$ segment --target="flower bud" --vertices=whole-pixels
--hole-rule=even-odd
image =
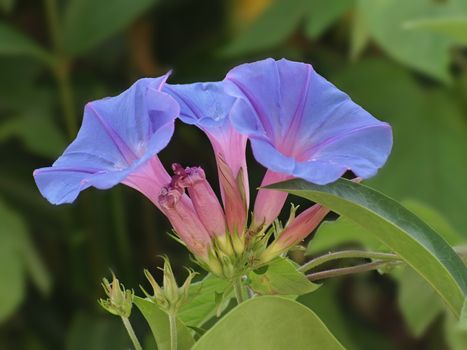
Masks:
[[[112,314],[119,316],[128,318],[130,316],[133,302],[134,292],[130,290],[126,290],[113,273],[112,274],[112,282],[109,282],[105,277],[103,280],[102,285],[105,292],[108,298],[106,299],[99,299],[99,304],[106,310]]]

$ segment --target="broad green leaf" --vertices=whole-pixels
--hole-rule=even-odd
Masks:
[[[370,40],[370,35],[368,25],[365,16],[359,11],[355,11],[353,17],[351,32],[350,37],[350,58],[355,61],[359,58],[366,47],[367,47]]]
[[[28,234],[27,229],[21,217],[14,211],[7,207],[4,203],[0,201],[0,282],[0,301],[0,322],[11,315],[19,305],[24,298],[26,273],[30,275],[33,281],[43,294],[49,293],[51,284],[49,274],[38,255],[32,243]]]
[[[340,217],[334,221],[327,221],[321,224],[308,245],[306,255],[313,255],[320,252],[333,250],[340,245],[352,243],[357,243],[367,248],[375,250],[387,250],[377,239],[374,235],[352,221],[345,217]],[[405,200],[401,203],[428,224],[438,233],[451,245],[457,245],[463,241],[462,237],[438,211],[428,206],[417,200]]]
[[[130,340],[120,319],[116,317],[110,317],[108,314],[103,317],[82,313],[77,313],[73,320],[69,331],[66,336],[66,341],[65,350],[117,350],[129,349]]]
[[[24,267],[18,252],[9,248],[5,241],[0,236],[0,280],[2,281],[0,284],[0,324],[13,314],[16,309],[24,299],[25,290]]]
[[[467,331],[459,327],[458,321],[452,314],[446,313],[444,320],[444,331],[446,340],[450,350],[465,350],[467,347]]]
[[[293,262],[286,258],[277,258],[264,268],[252,272],[248,275],[250,282],[250,287],[257,293],[263,295],[300,295],[312,292],[319,288],[319,285],[311,282],[304,276],[304,274],[298,271],[296,266]]]
[[[397,200],[411,198],[427,203],[446,217],[453,226],[465,236],[467,198],[464,191],[459,189],[459,184],[467,178],[467,123],[455,95],[451,96],[445,91],[433,87],[428,90],[418,84],[408,72],[400,67],[381,59],[374,59],[361,61],[348,67],[331,79],[340,88],[348,93],[355,101],[377,117],[392,124],[395,142],[388,162],[380,171],[377,176],[367,182]]]
[[[382,243],[397,254],[432,286],[458,318],[467,290],[467,270],[462,261],[444,239],[429,226],[397,202],[386,196],[364,185],[354,183],[348,180],[342,179],[325,186],[320,186],[297,179],[269,186],[310,200],[321,204],[356,223],[375,235]]]
[[[102,0],[98,1],[90,0],[70,0],[66,8],[64,22],[63,43],[65,51],[71,55],[76,55],[83,54],[114,34],[122,30],[154,4],[156,0]]]
[[[458,325],[459,328],[465,331],[467,331],[467,298],[464,302],[463,308],[462,309],[461,314]]]
[[[167,314],[163,311],[154,303],[145,299],[134,297],[134,303],[141,312],[148,323],[150,327],[159,350],[170,350],[170,333],[169,320]],[[178,348],[179,350],[190,349],[194,342],[192,335],[186,326],[179,320],[177,320]]]
[[[53,60],[48,52],[35,43],[30,39],[5,23],[0,22],[0,55],[13,56],[27,56],[36,58],[41,60],[50,64]]]
[[[449,65],[449,48],[451,44],[450,40],[436,34],[419,31],[409,31],[404,28],[404,23],[415,18],[419,18],[424,15],[432,15],[443,8],[431,0],[412,0],[408,1],[394,0],[358,0],[357,10],[365,17],[371,37],[392,57],[400,62],[442,81],[449,81],[448,69]]]
[[[229,44],[222,52],[223,55],[232,56],[240,55],[250,52],[257,52],[274,47],[281,43],[289,37],[297,27],[300,21],[304,18],[307,4],[307,0],[276,0],[257,18],[255,22]]]
[[[178,314],[179,319],[188,326],[197,327],[201,326],[205,322],[216,314],[218,306],[216,299],[216,295],[221,295],[229,286],[228,282],[212,275],[209,275],[200,282],[194,283],[190,286],[188,303],[184,304]],[[226,305],[230,299],[225,301]]]
[[[391,274],[398,282],[398,292],[397,297],[400,310],[409,328],[414,336],[419,337],[424,333],[440,313],[445,310],[445,306],[438,297],[435,291],[430,287],[428,283],[419,276],[413,269],[407,267],[399,271],[395,271]]]
[[[307,246],[306,255],[313,255],[322,252],[330,251],[343,244],[356,243],[360,244],[367,248],[376,249],[381,247],[381,243],[370,233],[357,224],[345,217],[340,217],[334,221],[327,221],[322,223]]]
[[[455,42],[460,44],[467,45],[467,17],[448,17],[446,18],[422,19],[410,21],[405,23],[405,28],[409,30],[421,30],[441,34],[449,38]]]
[[[318,37],[326,30],[346,12],[351,8],[354,3],[354,0],[310,0],[307,5],[308,9],[308,16],[305,27],[305,32],[309,37],[314,38]]]
[[[402,204],[411,211],[428,224],[448,242],[452,246],[457,245],[463,242],[463,238],[459,232],[453,228],[443,215],[433,208],[417,200],[410,199],[402,201]]]
[[[287,349],[323,349],[330,350],[343,348],[318,317],[309,309],[303,305],[292,300],[276,296],[264,296],[251,299],[241,304],[231,311],[199,339],[192,350],[203,350],[220,349],[224,350],[255,349],[282,350]]]

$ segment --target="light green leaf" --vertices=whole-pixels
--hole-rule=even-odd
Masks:
[[[13,314],[16,309],[23,300],[25,292],[24,267],[18,252],[16,250],[8,249],[8,242],[4,242],[4,238],[0,237],[0,278],[2,282],[0,284],[0,324]]]
[[[326,30],[346,12],[351,8],[354,3],[354,0],[310,0],[308,3],[308,16],[305,27],[305,33],[311,38],[315,38],[321,35]]]
[[[450,80],[448,72],[449,62],[449,48],[451,44],[450,40],[436,34],[419,31],[409,31],[404,28],[404,23],[420,16],[433,14],[441,10],[441,6],[430,0],[412,0],[408,1],[392,0],[358,0],[358,11],[365,17],[371,37],[393,58],[419,71],[445,82]]]
[[[129,349],[130,340],[120,319],[116,317],[111,317],[105,316],[105,318],[83,313],[78,313],[74,318],[71,324],[71,327],[68,333],[67,332],[65,350],[106,350]]]
[[[134,303],[141,312],[148,323],[150,327],[159,350],[170,350],[170,329],[168,315],[163,311],[154,303],[145,299],[134,297]],[[192,335],[186,326],[179,320],[177,320],[178,350],[190,349],[194,342]]]
[[[312,292],[319,288],[319,285],[311,282],[304,276],[304,274],[298,271],[296,266],[293,262],[286,258],[275,258],[268,266],[252,272],[248,275],[250,282],[250,287],[257,293],[263,295],[300,295]]]
[[[350,57],[353,61],[357,60],[367,46],[370,40],[370,35],[368,25],[365,16],[359,11],[355,11],[354,13],[351,30],[350,47]]]
[[[216,300],[216,294],[218,295],[223,294],[226,289],[229,288],[229,283],[225,280],[211,275],[209,275],[201,281],[193,284],[190,286],[188,303],[184,304],[178,314],[179,319],[187,325],[187,326],[198,327],[215,315],[218,307],[218,303]],[[224,301],[224,306],[229,303],[230,298]]]
[[[425,332],[439,314],[445,310],[445,306],[438,297],[436,293],[425,280],[424,280],[412,269],[407,267],[402,269],[402,271],[395,271],[391,274],[398,282],[398,293],[397,297],[400,310],[409,328],[414,336],[419,337]]]
[[[464,302],[464,304],[461,313],[460,320],[459,318],[458,328],[463,329],[461,330],[467,331],[467,298]]]
[[[35,43],[30,39],[5,23],[0,22],[0,55],[17,56],[27,56],[39,59],[49,64],[54,60],[49,53],[45,50]]]
[[[240,55],[251,52],[257,52],[274,47],[281,43],[289,37],[297,27],[300,21],[305,17],[305,13],[307,6],[307,0],[276,0],[265,10],[253,24],[230,43],[222,52],[223,55],[232,56]]]
[[[397,200],[412,198],[429,204],[447,218],[457,230],[466,236],[467,218],[464,211],[467,206],[467,198],[465,191],[459,190],[459,186],[467,177],[467,123],[455,97],[444,91],[434,88],[427,89],[419,85],[407,71],[398,66],[381,59],[363,60],[350,66],[331,80],[350,95],[355,101],[377,117],[390,123],[393,129],[395,143],[388,162],[380,171],[377,176],[367,182]]]
[[[411,211],[428,224],[448,242],[452,246],[457,245],[463,242],[463,238],[459,232],[453,228],[443,215],[436,210],[418,200],[411,199],[402,201],[402,204]]]
[[[64,49],[68,54],[73,55],[83,54],[114,34],[122,30],[154,4],[156,0],[102,0],[98,1],[90,0],[70,0],[65,12],[63,40]]]
[[[340,245],[352,243],[357,243],[367,248],[376,249],[381,247],[381,243],[370,233],[357,224],[345,217],[340,217],[334,221],[327,221],[322,223],[309,243],[305,255],[313,255],[322,252],[331,251]]]
[[[292,300],[276,296],[264,296],[251,299],[236,307],[200,338],[192,350],[204,350],[219,349],[226,350],[249,349],[264,349],[273,350],[294,349],[325,350],[343,349],[343,347],[329,331],[319,318],[308,308]]]
[[[404,27],[409,30],[421,30],[429,32],[438,33],[443,35],[457,43],[467,45],[467,17],[447,17],[445,18],[441,18],[413,20],[405,23]]]
[[[366,186],[342,179],[325,186],[320,186],[297,179],[269,186],[310,200],[321,204],[354,222],[375,235],[382,243],[397,254],[430,284],[437,292],[458,318],[467,292],[467,270],[461,260],[445,240],[430,227],[416,216],[394,200]]]

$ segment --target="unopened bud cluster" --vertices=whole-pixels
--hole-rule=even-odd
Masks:
[[[105,277],[103,280],[102,285],[105,292],[108,298],[99,300],[99,304],[106,310],[111,313],[115,315],[128,318],[131,313],[134,294],[133,290],[127,290],[119,281],[113,273],[112,275],[112,280],[110,283]]]
[[[192,280],[196,273],[188,269],[189,274],[182,286],[179,287],[174,276],[172,268],[168,259],[164,257],[163,278],[163,282],[162,286],[159,285],[151,273],[147,269],[144,272],[153,290],[153,294],[152,295],[143,290],[146,295],[146,297],[158,305],[161,309],[170,314],[175,314],[183,304],[187,301],[189,288]]]

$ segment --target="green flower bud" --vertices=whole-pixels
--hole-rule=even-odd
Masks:
[[[107,299],[99,299],[98,301],[101,306],[106,310],[112,314],[128,318],[130,316],[131,312],[134,295],[134,292],[131,290],[126,290],[123,284],[122,285],[112,272],[112,282],[109,282],[105,277],[103,280],[102,285],[105,292],[108,297]]]

